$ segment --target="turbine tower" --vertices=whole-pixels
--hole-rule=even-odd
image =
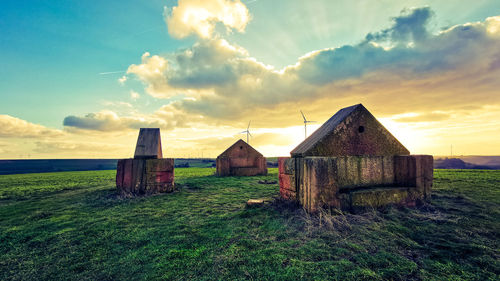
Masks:
[[[304,120],[304,128],[305,140],[307,137],[307,123],[312,123],[317,121],[311,121],[307,120],[303,112],[302,111],[301,109],[300,112],[301,113]]]
[[[247,143],[249,143],[249,135],[250,137],[252,136],[249,131],[250,124],[251,120],[250,120],[248,124],[247,130],[240,132],[240,134],[242,133],[246,133],[247,135]]]

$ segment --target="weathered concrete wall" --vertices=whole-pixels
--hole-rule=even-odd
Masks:
[[[352,210],[362,209],[368,207],[375,208],[390,204],[403,205],[411,207],[416,205],[417,201],[422,200],[421,195],[415,188],[405,187],[379,187],[377,188],[360,189],[346,193],[340,193],[340,199],[341,209]]]
[[[394,183],[394,158],[391,156],[349,156],[347,157],[342,157],[328,158],[329,160],[328,165],[334,166],[332,168],[333,176],[340,190],[354,188],[374,186],[390,185]]]
[[[160,128],[141,128],[139,134],[136,146],[134,157],[136,159],[159,159],[163,158],[162,153],[161,141]]]
[[[174,159],[170,158],[163,159],[122,159],[118,160],[117,167],[116,184],[118,190],[122,196],[144,195],[149,195],[158,193],[171,192],[174,190]]]
[[[266,158],[247,143],[240,139],[216,158],[216,176],[244,176],[267,175],[267,171]]]
[[[429,155],[412,155],[408,156],[394,156],[395,184],[399,186],[416,187],[419,193],[422,194],[425,199],[430,200],[433,180],[433,157]]]
[[[290,200],[298,200],[307,211],[314,212],[319,207],[331,207],[343,209],[351,209],[363,205],[367,207],[395,203],[409,205],[414,205],[417,200],[430,199],[433,173],[432,156],[424,155],[409,156],[362,156],[332,157],[278,158],[279,172],[280,193],[283,198]]]
[[[368,110],[361,105],[359,105],[346,116],[339,116],[335,115],[316,131],[308,138],[291,152],[291,157],[303,157],[316,156],[329,157],[383,155],[383,156],[406,155],[411,154]]]
[[[216,175],[219,176],[228,176],[231,174],[230,167],[231,169],[230,163],[230,159],[226,157],[217,157],[216,162]]]
[[[288,200],[297,200],[297,194],[295,174],[295,159],[288,157],[279,157],[278,160],[279,179],[280,193],[281,197]]]
[[[267,171],[266,158],[261,156],[252,156],[248,157],[218,157],[216,160],[216,176],[248,176],[263,175],[267,175]]]
[[[337,159],[335,158],[323,157],[305,157],[301,165],[303,170],[303,175],[300,179],[299,186],[299,201],[306,210],[310,212],[315,212],[318,207],[328,207],[340,208],[340,204],[338,196],[339,192],[339,185],[337,179],[338,172],[336,163]]]

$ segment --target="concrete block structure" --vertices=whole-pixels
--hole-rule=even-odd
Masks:
[[[430,199],[433,176],[433,157],[429,155],[410,155],[409,151],[381,125],[371,113],[362,105],[358,104],[339,111],[303,142],[290,152],[292,157],[282,157],[278,158],[280,194],[284,199],[298,201],[308,212],[315,212],[320,207],[352,210],[369,207],[378,207],[389,204],[401,204],[409,206],[413,206],[422,201]]]
[[[266,158],[260,153],[244,141],[240,139],[216,158],[216,176],[244,176],[267,175],[267,171]]]
[[[123,196],[149,195],[158,193],[171,192],[174,190],[174,158],[163,158],[162,153],[160,131],[158,128],[141,128],[139,134],[134,157],[133,159],[122,159],[118,160],[117,166],[116,185],[119,193]]]

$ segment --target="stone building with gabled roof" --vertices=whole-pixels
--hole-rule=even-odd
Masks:
[[[327,121],[304,141],[291,151],[292,157],[321,156],[328,156],[333,157],[344,156],[407,155],[411,154],[362,104],[357,104],[340,110]]]
[[[433,174],[433,158],[429,155],[412,155],[361,103],[340,110],[304,141],[291,151],[291,157],[282,157],[278,158],[279,168],[280,193],[283,198],[298,201],[307,211],[314,212],[319,208],[328,207],[351,210],[368,207],[376,207],[388,204],[395,204],[414,205],[424,200],[430,199]]]
[[[216,176],[245,176],[266,175],[267,173],[266,158],[246,142],[240,139],[218,156],[216,160]]]

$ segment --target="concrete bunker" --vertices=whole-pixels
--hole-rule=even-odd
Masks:
[[[119,159],[117,165],[116,185],[120,194],[124,196],[145,195],[149,195],[158,193],[171,192],[174,190],[174,158],[163,158],[162,153],[160,130],[159,128],[141,128],[138,137],[135,153],[133,159]]]
[[[267,175],[266,158],[246,142],[240,139],[216,158],[216,176],[244,176]]]
[[[433,176],[433,157],[429,155],[412,155],[361,103],[340,110],[304,141],[291,151],[291,157],[282,157],[278,158],[280,194],[285,199],[298,201],[308,212],[313,212],[322,207],[350,210],[369,207],[377,207],[389,204],[398,204],[413,206],[418,203],[430,199]]]

